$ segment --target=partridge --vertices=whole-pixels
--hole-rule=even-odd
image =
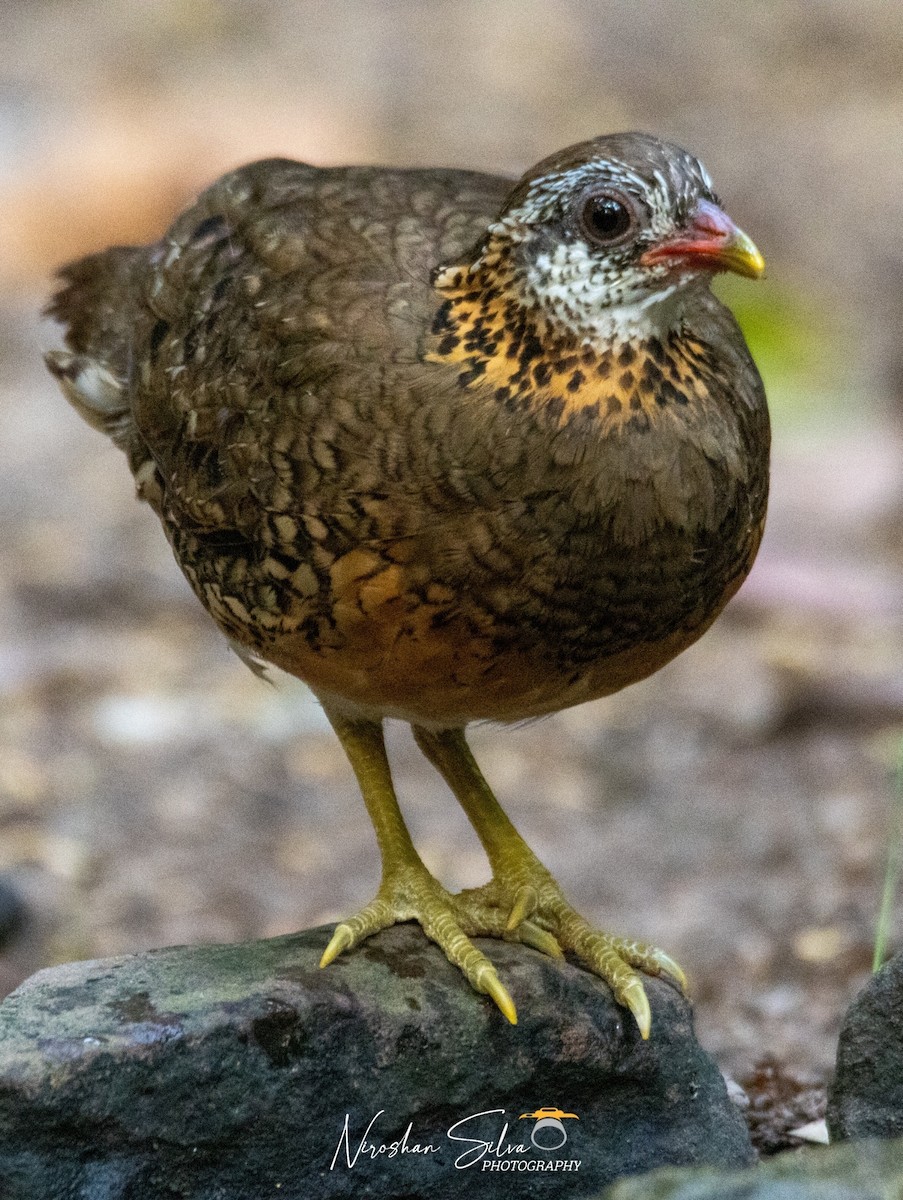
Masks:
[[[572,907],[496,801],[464,739],[469,721],[519,722],[613,693],[659,669],[704,632],[744,580],[760,544],[767,498],[769,429],[763,386],[734,318],[709,290],[716,271],[759,277],[765,265],[753,243],[726,216],[701,163],[681,148],[642,133],[598,137],[551,155],[516,181],[463,170],[316,167],[279,158],[246,165],[220,178],[151,246],[108,249],[66,267],[49,311],[63,322],[68,350],[48,353],[47,364],[80,414],[125,451],[141,497],[156,511],[189,584],[226,636],[251,664],[272,663],[304,680],[323,705],[357,777],[382,855],[382,880],[373,902],[335,928],[321,966],[395,922],[413,921],[513,1023],[515,1003],[474,937],[506,938],[557,957],[567,952],[607,982],[647,1037],[651,1023],[642,975],[685,976],[672,958],[654,947],[593,929]],[[413,844],[397,803],[382,735],[386,718],[404,720],[474,825],[493,871],[487,885],[452,895],[429,873]]]

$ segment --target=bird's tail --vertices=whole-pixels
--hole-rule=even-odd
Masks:
[[[62,268],[60,275],[63,284],[46,307],[46,313],[63,323],[68,351],[50,351],[45,357],[47,367],[58,380],[66,397],[89,424],[106,433],[123,449],[128,449],[134,429],[129,399],[129,380],[133,332],[127,314],[132,309],[131,296],[136,285],[136,274],[146,252],[142,248],[120,247],[87,257]]]

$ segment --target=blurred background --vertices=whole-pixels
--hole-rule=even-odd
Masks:
[[[767,382],[775,423],[773,499],[764,547],[750,580],[704,640],[654,678],[615,697],[524,728],[474,730],[475,751],[515,821],[587,916],[608,928],[653,940],[675,955],[691,976],[701,1040],[736,1074],[768,1055],[817,1076],[831,1064],[839,1016],[868,971],[892,813],[894,765],[903,732],[903,154],[903,18],[896,0],[782,0],[746,5],[708,0],[428,0],[5,0],[0,17],[0,894],[0,996],[42,965],[169,944],[269,936],[345,916],[370,898],[378,882],[378,854],[348,767],[316,704],[298,683],[281,676],[268,688],[237,662],[187,589],[151,512],[136,503],[124,458],[70,411],[40,361],[59,335],[40,315],[57,264],[112,243],[153,240],[203,185],[241,161],[276,154],[315,161],[465,166],[515,175],[556,148],[602,132],[638,127],[681,142],[704,159],[729,212],[763,249],[770,271],[764,284],[722,280],[716,286],[738,312]],[[389,736],[402,803],[428,864],[452,888],[482,883],[487,867],[463,817],[399,726]]]

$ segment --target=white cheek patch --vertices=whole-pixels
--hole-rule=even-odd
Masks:
[[[679,324],[683,316],[688,290],[693,291],[690,278],[675,280],[653,291],[649,290],[648,272],[630,268],[606,271],[585,242],[558,243],[553,252],[540,253],[525,272],[522,283],[527,303],[545,313],[552,324],[590,344],[659,336]]]

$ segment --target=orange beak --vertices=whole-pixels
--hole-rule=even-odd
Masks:
[[[754,279],[761,278],[765,270],[764,259],[752,240],[736,226],[720,208],[707,200],[699,200],[687,226],[647,250],[639,260],[644,266],[664,263],[685,264],[691,268],[714,271],[729,271]]]

